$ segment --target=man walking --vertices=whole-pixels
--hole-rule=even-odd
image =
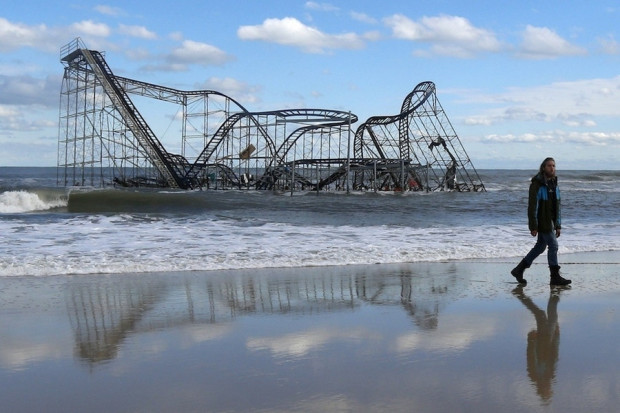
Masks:
[[[535,259],[548,248],[547,258],[550,271],[550,285],[557,285],[562,286],[570,284],[572,280],[564,279],[559,273],[560,268],[557,257],[558,245],[557,239],[561,232],[561,216],[560,193],[555,172],[555,160],[549,157],[542,162],[537,175],[532,178],[529,190],[528,209],[528,225],[532,236],[537,237],[537,242],[531,250],[511,272],[520,284],[528,284],[523,277],[524,270],[529,268]]]

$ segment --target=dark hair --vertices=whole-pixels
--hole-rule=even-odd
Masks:
[[[546,165],[546,163],[550,161],[554,161],[555,162],[554,158],[550,157],[546,157],[541,164],[539,169],[539,173],[544,173],[544,169]]]

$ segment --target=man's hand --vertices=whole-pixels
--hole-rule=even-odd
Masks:
[[[556,234],[556,238],[559,238],[561,234],[561,230],[560,228],[556,228],[555,232]]]
[[[533,237],[537,236],[538,232],[537,230],[531,230],[531,234]]]

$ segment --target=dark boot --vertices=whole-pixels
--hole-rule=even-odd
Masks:
[[[561,286],[565,286],[573,282],[569,279],[565,279],[559,274],[560,266],[550,266],[550,285]]]
[[[527,284],[527,282],[523,277],[524,270],[530,267],[530,263],[529,265],[524,258],[515,268],[511,270],[511,274],[515,277],[519,284]]]

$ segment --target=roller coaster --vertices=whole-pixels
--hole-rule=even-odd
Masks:
[[[350,112],[325,109],[290,109],[256,112],[249,111],[235,99],[214,90],[184,91],[114,75],[103,52],[87,49],[78,37],[60,49],[60,59],[64,69],[60,98],[58,152],[58,184],[64,186],[95,186],[152,187],[182,189],[246,189],[284,191],[484,191],[485,187],[438,100],[434,83],[422,82],[406,97],[398,115],[370,117],[353,132],[352,125],[359,119]],[[166,142],[157,136],[136,103],[140,99],[150,102],[155,100],[172,104],[177,112],[165,116],[177,121],[173,142]]]

